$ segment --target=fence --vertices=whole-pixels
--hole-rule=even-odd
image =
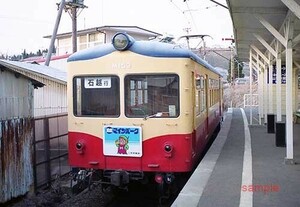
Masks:
[[[67,113],[55,115],[42,117],[36,117],[34,120],[34,141],[33,145],[34,151],[34,161],[33,159],[34,167],[34,186],[36,190],[44,186],[46,187],[50,185],[53,179],[57,177],[57,175],[61,176],[66,174],[70,172],[70,168],[68,164],[68,139],[67,132],[68,134],[67,123]]]
[[[251,106],[256,107],[257,107],[259,102],[258,101],[258,94],[252,94],[252,104],[251,101],[251,94],[244,94],[244,108],[247,107]]]
[[[38,108],[34,108],[34,117],[44,116],[56,114],[66,113],[67,111],[67,107],[63,107],[57,106],[59,107],[46,107]]]

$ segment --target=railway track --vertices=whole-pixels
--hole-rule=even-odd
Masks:
[[[102,190],[100,185],[95,186],[90,189],[85,189],[80,193],[71,197],[71,198],[59,205],[59,207],[67,207],[71,206],[85,207],[85,206],[90,207],[140,207],[138,206],[147,207],[166,207],[171,206],[172,202],[173,202],[177,195],[174,195],[168,199],[161,199],[161,201],[157,195],[157,192],[154,185],[131,184],[127,190],[112,190],[105,193]]]
[[[174,199],[177,195],[174,195],[168,199],[159,199],[158,193],[157,192],[155,188],[155,186],[147,185],[133,184],[135,185],[130,186],[128,191],[124,190],[123,191],[119,191],[113,195],[109,201],[105,204],[105,207],[131,207],[136,206],[136,207],[140,206],[147,207],[166,207],[171,205]]]

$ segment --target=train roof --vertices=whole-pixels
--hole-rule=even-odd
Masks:
[[[216,69],[204,60],[190,50],[183,48],[177,45],[155,41],[133,41],[131,46],[127,50],[141,55],[153,57],[172,58],[189,58],[193,60],[207,68],[212,71],[220,75],[221,75]],[[70,62],[85,60],[88,60],[105,56],[117,50],[112,43],[108,43],[97,46],[79,51],[70,56],[67,61]]]

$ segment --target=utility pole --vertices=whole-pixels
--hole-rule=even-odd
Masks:
[[[72,51],[74,54],[77,50],[77,9],[76,7],[72,7],[71,10],[72,26]]]
[[[67,0],[65,7],[65,10],[68,11],[69,14],[72,20],[72,51],[74,54],[77,50],[77,16],[78,10],[83,9],[88,7],[84,5],[84,0]]]
[[[54,46],[54,44],[56,37],[59,25],[62,13],[63,10],[65,5],[65,0],[62,0],[60,4],[58,14],[56,20],[56,21],[52,35],[48,51],[46,58],[45,65],[48,66],[49,66],[50,61],[52,53]]]
[[[86,8],[88,7],[83,4],[85,0],[62,0],[61,3],[57,4],[59,9],[55,25],[51,39],[50,45],[48,51],[48,52],[45,63],[46,66],[49,66],[50,61],[52,53],[54,46],[54,44],[56,37],[60,21],[63,9],[68,12],[71,17],[72,21],[72,51],[73,53],[77,51],[77,10]]]

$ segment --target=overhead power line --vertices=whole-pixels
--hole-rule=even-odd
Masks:
[[[220,6],[224,8],[229,9],[228,7],[216,1],[212,0],[209,0]]]
[[[192,13],[188,3],[185,1],[187,7],[190,14],[191,19],[194,25],[197,32],[198,32],[198,29],[197,24],[196,24]]]
[[[182,13],[184,13],[184,11],[171,0],[169,1]]]

